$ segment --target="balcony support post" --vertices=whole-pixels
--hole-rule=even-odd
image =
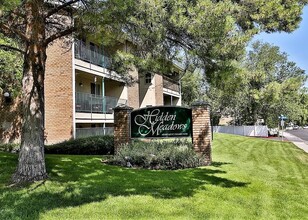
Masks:
[[[105,91],[105,84],[104,77],[102,77],[102,83],[101,81],[102,89],[102,99],[103,97],[102,103],[103,109],[102,109],[104,114],[105,112],[106,114],[106,106]]]

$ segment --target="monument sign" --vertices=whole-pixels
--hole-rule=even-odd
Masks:
[[[130,122],[131,130],[131,138],[150,138],[173,137],[187,137],[191,136],[192,132],[192,113],[191,109],[182,107],[168,106],[161,106],[157,107],[152,107],[142,108],[131,112]]]

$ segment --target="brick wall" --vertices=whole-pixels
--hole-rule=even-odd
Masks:
[[[72,52],[69,48],[64,48],[60,41],[56,41],[52,46],[48,47],[47,54],[46,70],[45,79],[45,131],[47,136],[46,138],[47,144],[50,144],[60,142],[72,138],[73,134],[73,87],[72,70],[73,66],[72,61]]]
[[[21,127],[21,102],[19,98],[14,98],[12,99],[12,103],[8,104],[4,102],[3,98],[4,97],[0,98],[0,143],[19,143],[20,141]]]
[[[114,109],[114,143],[115,151],[116,153],[121,146],[121,144],[129,143],[130,141],[130,114],[133,109],[133,108],[126,106],[119,106]]]
[[[197,103],[192,106],[192,110],[193,132],[192,130],[193,138],[193,144],[195,152],[196,152],[203,155],[204,159],[203,164],[207,165],[211,164],[212,160],[211,155],[211,134],[210,113],[210,108],[208,104],[204,103]]]

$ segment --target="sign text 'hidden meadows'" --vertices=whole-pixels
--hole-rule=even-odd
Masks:
[[[192,125],[191,121],[191,109],[181,107],[166,106],[162,107],[152,107],[140,109],[136,110],[131,113],[131,138],[143,138],[150,137],[148,138],[157,137],[186,137],[191,136],[191,129]]]

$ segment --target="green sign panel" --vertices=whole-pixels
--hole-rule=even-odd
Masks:
[[[191,109],[181,107],[167,106],[162,107],[151,107],[139,109],[131,112],[131,138],[144,138],[167,137],[186,137],[191,136],[192,126],[192,114]]]

